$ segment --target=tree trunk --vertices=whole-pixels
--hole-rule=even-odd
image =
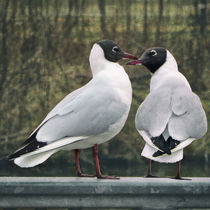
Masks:
[[[0,101],[3,95],[3,93],[4,83],[5,83],[8,71],[8,64],[7,47],[7,20],[8,12],[9,0],[5,0],[7,1],[4,1],[4,4],[2,8],[1,18],[2,26],[1,28],[2,32],[2,41],[1,58],[1,63],[0,86]]]
[[[147,20],[148,8],[148,4],[147,0],[144,0],[144,25],[143,38],[144,42],[147,41]]]
[[[100,18],[101,26],[101,30],[104,36],[106,36],[106,20],[105,22],[106,18],[105,5],[105,0],[98,0],[98,4],[101,16]]]
[[[160,36],[161,38],[160,34],[160,30],[163,14],[163,0],[159,0],[159,14],[157,23],[156,38],[156,43],[159,44],[160,40]]]

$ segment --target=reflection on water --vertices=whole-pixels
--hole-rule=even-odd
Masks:
[[[200,0],[185,0],[181,1],[171,0],[137,0],[133,1],[125,0],[118,0],[114,1],[108,0],[95,0],[33,1],[10,1],[2,0],[0,4],[1,15],[0,30],[0,99],[1,103],[0,110],[0,145],[1,149],[0,156],[4,156],[16,149],[41,121],[53,106],[67,94],[75,89],[80,87],[90,80],[91,76],[88,61],[89,52],[93,43],[101,39],[111,39],[115,41],[126,51],[140,55],[145,48],[156,46],[162,46],[168,48],[174,55],[177,60],[180,71],[188,78],[193,90],[200,96],[208,117],[210,112],[210,96],[209,57],[210,51],[209,34],[209,2]],[[131,67],[125,66],[131,80],[133,88],[133,101],[130,114],[124,129],[114,140],[100,146],[102,169],[105,173],[114,174],[121,176],[144,176],[146,173],[148,161],[140,157],[144,142],[135,130],[134,121],[136,110],[145,97],[149,90],[149,84],[150,74],[142,67]],[[0,161],[0,174],[11,176],[71,176],[75,175],[73,152],[60,152],[42,165],[32,169],[21,169],[4,161]],[[210,176],[209,161],[210,145],[208,133],[203,139],[192,144],[185,152],[185,158],[183,162],[182,172],[183,176]],[[176,164],[163,164],[153,163],[153,173],[162,176],[173,176],[176,171]],[[84,172],[95,171],[92,159],[91,150],[84,151],[81,158]],[[121,64],[126,64],[123,60]]]

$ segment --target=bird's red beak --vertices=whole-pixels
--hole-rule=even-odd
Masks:
[[[127,53],[124,52],[122,56],[124,58],[132,59],[136,60],[137,58],[137,57],[131,54]]]
[[[131,61],[126,64],[127,65],[142,65],[143,61],[144,60],[133,60],[135,61]]]

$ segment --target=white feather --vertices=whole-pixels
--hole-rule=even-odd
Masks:
[[[154,147],[152,147],[148,144],[146,143],[144,148],[141,154],[141,156],[143,156],[149,159],[163,163],[174,163],[179,161],[182,160],[183,156],[183,149],[177,150],[179,151],[174,152],[170,155],[169,155],[165,153],[165,154],[161,156],[155,157],[151,156],[157,151]]]
[[[56,141],[52,143],[50,143],[50,144],[40,148],[41,149],[34,150],[34,151],[23,155],[23,157],[29,156],[33,155],[38,154],[52,150],[59,150],[63,148],[68,146],[69,145],[78,141],[81,140],[87,139],[89,137],[67,137],[65,138],[64,138],[60,140]]]
[[[193,142],[193,141],[197,139],[193,138],[189,138],[184,141],[183,141],[179,144],[173,149],[171,150],[172,154],[171,155],[165,154],[161,156],[157,157],[153,157],[152,155],[159,150],[161,151],[157,146],[153,144],[149,136],[146,132],[142,130],[143,131],[138,131],[141,136],[142,136],[146,143],[146,144],[143,150],[141,155],[145,157],[159,162],[172,163],[177,162],[183,158],[183,149]]]
[[[55,150],[52,150],[44,152],[31,155],[23,156],[17,157],[19,158],[14,159],[14,163],[20,167],[23,168],[33,167],[42,163],[47,160],[50,156],[56,152],[57,152],[56,148]],[[29,152],[28,154],[30,154]]]
[[[64,148],[69,147],[69,145],[73,144],[81,140],[83,140],[87,138],[88,137],[73,137],[69,138],[65,138],[58,141],[56,141],[50,144],[35,150],[33,152],[27,153],[19,157],[14,159],[14,163],[19,166],[22,167],[33,167],[40,164],[46,160],[53,154],[58,151]]]

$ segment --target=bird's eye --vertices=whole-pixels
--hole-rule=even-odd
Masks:
[[[119,48],[116,46],[112,48],[112,52],[116,53],[119,52]]]
[[[155,50],[151,50],[148,54],[148,55],[155,56],[157,55],[157,51]]]

